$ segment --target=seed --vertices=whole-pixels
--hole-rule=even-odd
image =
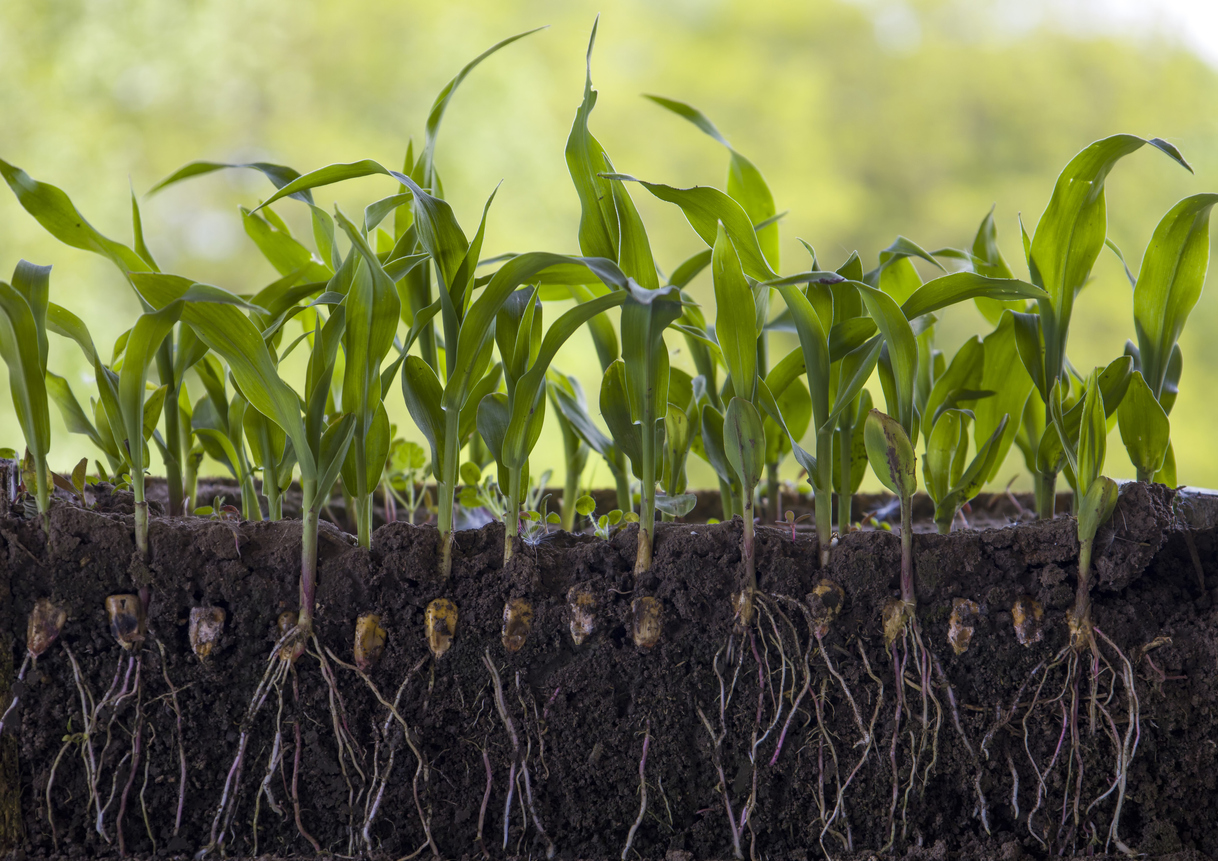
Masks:
[[[1017,639],[1021,644],[1027,647],[1039,642],[1043,636],[1043,608],[1036,600],[1029,596],[1025,595],[1016,599],[1011,608],[1011,612]]]
[[[45,597],[37,601],[30,615],[27,630],[27,649],[31,656],[37,658],[46,651],[59,635],[66,620],[66,611]]]
[[[523,647],[530,633],[534,614],[531,605],[523,599],[513,599],[505,603],[501,639],[505,649],[510,652],[517,652]]]
[[[107,597],[105,604],[112,634],[124,650],[130,650],[144,641],[145,621],[143,604],[139,597],[133,594],[121,594]]]
[[[906,632],[909,609],[909,605],[899,599],[893,598],[886,603],[882,610],[883,627],[886,647],[890,648],[895,641],[903,636]]]
[[[280,648],[279,655],[280,659],[293,664],[303,653],[305,644],[299,636],[289,640]],[[277,618],[277,628],[281,640],[298,626],[298,614],[293,611],[286,611]]]
[[[662,630],[662,603],[654,597],[647,596],[634,599],[632,603],[632,636],[634,644],[640,648],[652,648],[658,643]]]
[[[191,608],[189,619],[189,639],[192,649],[200,661],[205,661],[219,642],[226,619],[226,613],[223,608],[211,606]]]
[[[980,609],[976,602],[968,599],[957,598],[953,600],[953,609],[949,621],[948,640],[957,655],[963,654],[969,647],[971,639],[975,631],[975,623],[980,613]]]
[[[595,630],[596,624],[595,620],[596,600],[591,591],[573,585],[568,592],[567,599],[570,618],[569,626],[571,635],[575,644],[580,646]]]
[[[379,661],[383,654],[386,644],[387,632],[381,625],[381,616],[373,613],[366,613],[357,618],[353,651],[356,666],[365,673],[371,670]]]
[[[810,608],[816,636],[823,637],[827,632],[830,624],[834,621],[841,611],[845,602],[845,596],[843,588],[835,582],[828,579],[821,579],[815,588],[806,598],[808,604]]]
[[[444,655],[451,646],[456,629],[458,618],[457,606],[450,600],[443,598],[433,600],[428,606],[425,615],[425,625],[428,645],[434,657],[438,659]]]

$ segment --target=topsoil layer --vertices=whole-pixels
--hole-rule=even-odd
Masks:
[[[635,584],[635,526],[604,540],[563,534],[521,549],[505,569],[501,525],[457,533],[452,579],[439,581],[437,530],[395,522],[375,531],[370,553],[323,523],[316,631],[320,645],[349,663],[356,616],[379,612],[389,643],[369,678],[410,728],[410,741],[357,673],[328,658],[338,696],[332,697],[318,657],[306,652],[252,722],[225,853],[312,856],[306,830],[325,854],[429,857],[424,817],[440,857],[620,858],[641,807],[640,758],[647,802],[628,857],[683,859],[731,858],[735,829],[745,858],[873,858],[896,830],[890,857],[1011,859],[1132,850],[1162,859],[1218,858],[1218,529],[1195,525],[1166,488],[1126,484],[1116,512],[1097,540],[1094,599],[1096,625],[1129,657],[1136,680],[1136,731],[1117,653],[1103,645],[1096,722],[1089,719],[1090,661],[1081,672],[1078,757],[1063,732],[1065,665],[1048,666],[1068,642],[1065,613],[1073,598],[1078,549],[1072,519],[915,538],[918,613],[925,642],[943,671],[930,671],[942,719],[909,777],[923,730],[919,672],[908,659],[899,721],[894,655],[885,649],[879,610],[898,593],[899,538],[882,530],[842,536],[827,570],[819,567],[815,535],[758,528],[759,624],[744,634],[735,629],[732,595],[741,586],[740,524],[658,526],[653,571]],[[126,682],[129,659],[108,631],[106,596],[133,591],[131,516],[56,505],[49,551],[38,520],[0,516],[0,631],[11,638],[0,663],[21,664],[27,616],[36,599],[49,596],[69,610],[63,634],[13,691],[21,697],[0,749],[0,830],[28,856],[115,857],[120,828],[129,854],[188,856],[207,844],[251,699],[273,655],[278,614],[296,608],[301,524],[153,519],[147,639],[138,657],[139,692],[100,712],[92,735],[85,737],[85,711]],[[842,585],[847,602],[817,647],[799,603],[824,576]],[[222,639],[206,663],[193,655],[186,633],[190,608],[210,604],[227,611]],[[440,659],[431,659],[424,633],[425,607],[446,597],[460,609],[454,645]],[[664,616],[658,646],[640,649],[632,642],[631,601],[643,594],[660,600]],[[1025,647],[1016,640],[1009,608],[1023,594],[1044,606],[1044,639]],[[524,648],[509,653],[500,640],[506,601],[528,600],[536,614]],[[573,644],[566,595],[577,584],[596,598],[596,630],[580,647]],[[973,599],[980,609],[970,647],[957,656],[947,638],[955,598]],[[1108,833],[1120,787],[1110,792],[1122,755],[1109,734],[1136,741],[1116,840]],[[1084,777],[1076,826],[1066,772],[1082,765]],[[391,757],[393,769],[364,843],[367,812]],[[181,743],[187,774],[181,824],[177,827]],[[872,731],[870,746],[862,741],[846,690]],[[510,731],[499,711],[487,656],[497,670]],[[87,764],[91,749],[100,804],[91,803]],[[842,806],[833,817],[838,784],[849,779]],[[340,751],[335,729],[351,739],[351,753]]]

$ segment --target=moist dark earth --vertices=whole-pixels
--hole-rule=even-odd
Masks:
[[[735,829],[743,857],[803,859],[1120,857],[1118,845],[1160,859],[1218,858],[1218,536],[1209,518],[1196,518],[1168,488],[1130,483],[1097,540],[1093,597],[1096,625],[1128,656],[1137,684],[1136,740],[1116,840],[1108,839],[1117,791],[1089,807],[1114,784],[1120,753],[1101,717],[1088,721],[1089,664],[1082,677],[1078,759],[1067,748],[1041,781],[1062,735],[1065,665],[1049,666],[1068,641],[1065,612],[1073,598],[1078,550],[1072,518],[914,537],[919,617],[924,641],[942,668],[931,686],[942,715],[936,736],[934,707],[924,727],[917,671],[907,666],[899,724],[893,651],[885,649],[879,610],[899,592],[899,538],[881,529],[842,536],[827,570],[819,567],[815,535],[762,525],[757,531],[758,615],[751,629],[737,626],[733,596],[741,587],[740,523],[658,525],[653,570],[635,583],[633,525],[606,539],[562,533],[520,548],[505,568],[500,524],[457,533],[451,580],[438,579],[438,531],[397,522],[376,529],[369,553],[331,524],[322,524],[316,632],[327,670],[310,647],[252,722],[230,830],[212,856],[311,856],[320,854],[384,857],[620,859],[637,819],[628,858],[681,860],[733,858]],[[39,523],[14,510],[0,517],[0,629],[6,636],[0,679],[10,679],[24,656],[26,619],[37,598],[50,597],[69,611],[62,635],[14,690],[21,698],[0,749],[0,826],[16,857],[116,857],[120,846],[131,856],[190,856],[208,844],[249,704],[275,654],[278,614],[297,608],[300,523],[232,523],[193,517],[153,518],[149,570],[135,575],[129,496],[102,493],[95,511],[56,502],[49,548]],[[148,588],[147,637],[141,649],[126,654],[108,631],[105,599]],[[367,678],[387,703],[399,696],[396,719],[350,664],[357,616],[380,613],[388,647]],[[1099,681],[1117,738],[1127,737],[1130,703],[1118,656],[1105,646]],[[801,604],[826,576],[844,588],[845,606],[818,643]],[[195,657],[188,639],[189,610],[208,604],[227,611],[222,638],[206,663]],[[427,649],[424,610],[436,597],[452,600],[460,615],[452,647],[436,660]],[[632,601],[644,595],[663,605],[659,644],[641,649],[632,642]],[[1025,647],[1016,640],[1010,608],[1019,596],[1031,596],[1045,608],[1043,640]],[[524,648],[509,653],[500,639],[506,601],[529,601],[535,614]],[[118,673],[121,688],[134,656],[140,692],[100,711],[96,730],[86,740],[83,704],[100,702]],[[596,630],[580,646],[573,642],[566,594],[573,585],[594,595]],[[947,638],[955,598],[973,599],[981,609],[968,650],[957,656]],[[1068,761],[1084,767],[1077,828],[1066,786]],[[86,760],[92,746],[100,805],[91,802]],[[187,772],[180,827],[175,827],[181,790],[179,742]],[[500,712],[487,657],[498,674],[509,730]],[[646,810],[641,819],[640,762],[645,748]],[[367,812],[393,757],[375,818]],[[924,731],[926,746],[913,781],[909,773]],[[849,699],[872,730],[867,744]]]

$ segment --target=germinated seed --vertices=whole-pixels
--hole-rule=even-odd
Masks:
[[[144,608],[139,596],[132,594],[121,594],[108,597],[105,604],[112,635],[124,650],[130,650],[144,641],[145,628]]]
[[[381,625],[381,615],[366,612],[357,618],[353,651],[356,666],[363,672],[368,672],[378,663],[383,654],[387,638],[387,632]]]
[[[977,603],[969,599],[955,598],[953,602],[953,609],[949,621],[948,640],[955,654],[959,655],[968,650],[972,637],[975,632],[975,625],[980,613],[980,609]]]
[[[1043,618],[1044,612],[1042,606],[1033,598],[1025,595],[1016,599],[1012,606],[1011,611],[1015,631],[1018,642],[1027,647],[1039,642],[1043,636]]]
[[[525,645],[530,632],[534,614],[531,605],[523,599],[513,599],[505,603],[501,639],[505,649],[510,652],[517,652]]]
[[[570,618],[569,627],[571,635],[575,644],[580,645],[594,632],[596,626],[595,613],[597,601],[591,591],[574,585],[568,590],[567,601]]]
[[[66,620],[66,611],[45,597],[37,601],[30,615],[27,630],[27,650],[31,656],[36,658],[42,655],[58,637]]]
[[[450,648],[455,634],[458,617],[457,607],[451,600],[440,598],[432,601],[428,606],[425,613],[425,628],[429,648],[435,658],[440,658]]]
[[[200,661],[206,660],[219,642],[226,619],[226,613],[223,608],[210,606],[192,608],[189,617],[189,639],[193,652]]]
[[[632,603],[632,636],[634,644],[640,648],[652,648],[659,642],[662,630],[662,605],[658,599],[648,596],[634,599]]]

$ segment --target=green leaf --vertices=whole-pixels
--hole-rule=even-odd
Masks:
[[[33,179],[19,168],[0,159],[0,172],[24,208],[55,238],[72,247],[93,252],[109,258],[123,273],[149,271],[151,267],[130,248],[103,235],[94,228],[75,207],[68,196],[59,188]]]
[[[914,334],[904,313],[891,297],[877,289],[858,282],[857,287],[869,314],[875,321],[882,334],[896,384],[895,402],[888,405],[890,410],[895,407],[896,417],[908,437],[912,435],[914,419],[913,394],[918,367],[918,350]]]
[[[755,325],[754,297],[743,272],[738,256],[721,224],[714,244],[712,262],[716,310],[716,336],[724,356],[734,391],[747,399],[752,398],[757,374],[757,331]]]
[[[161,310],[145,313],[138,319],[128,339],[122,367],[119,377],[119,398],[129,463],[132,468],[132,474],[141,476],[147,463],[144,442],[144,412],[148,366],[164,339],[169,336],[182,313],[185,303],[179,300],[169,303]]]
[[[1093,539],[1099,527],[1111,517],[1119,496],[1117,484],[1111,479],[1100,475],[1082,495],[1078,507],[1078,519],[1077,530],[1080,541]]]
[[[740,479],[745,493],[750,495],[759,482],[764,471],[765,437],[760,414],[750,402],[740,397],[733,397],[728,406],[723,425],[723,440],[726,457],[733,470]]]
[[[1106,454],[1106,444],[1107,428],[1103,397],[1099,387],[1099,373],[1097,368],[1088,378],[1084,397],[1079,436],[1076,473],[1079,491],[1085,495],[1102,472]]]
[[[642,447],[640,427],[632,421],[630,400],[627,394],[625,360],[616,360],[603,376],[599,400],[600,410],[616,446],[630,460],[635,477],[639,476]]]
[[[0,281],[0,355],[8,366],[10,386],[14,408],[28,448],[34,457],[36,463],[44,463],[51,444],[49,409],[47,399],[45,357],[45,346],[40,352],[40,343],[45,345],[45,334],[40,335],[34,313],[22,290]],[[22,262],[28,269],[26,274],[45,279],[49,273],[49,267],[32,267]],[[19,264],[18,275],[23,272]]]
[[[273,223],[257,211],[250,211],[242,206],[241,211],[244,230],[266,259],[283,277],[296,273],[309,282],[328,281],[334,273],[329,266],[319,262],[307,248],[291,236],[282,222]],[[266,208],[265,213],[271,215],[271,210]]]
[[[591,517],[595,510],[595,501],[592,496],[585,495],[578,498],[575,503],[575,508],[577,513],[582,516]]]
[[[425,141],[423,152],[415,166],[415,172],[424,186],[434,190],[436,186],[434,163],[434,152],[440,126],[449,104],[457,89],[467,76],[484,60],[503,48],[546,27],[538,27],[501,40],[483,52],[463,67],[454,78],[449,81],[436,98],[429,113],[425,128]]]
[[[864,436],[868,459],[875,474],[882,484],[902,499],[909,499],[917,489],[916,466],[916,456],[908,435],[898,421],[878,410],[874,409],[869,413],[864,426]]]
[[[1030,283],[1015,278],[993,278],[970,272],[959,272],[939,277],[927,282],[911,295],[900,308],[909,320],[970,299],[986,298],[996,300],[1041,299],[1045,297],[1045,291]]]
[[[978,451],[1002,421],[1003,416],[1020,417],[1034,385],[1020,360],[1015,340],[1014,314],[1003,311],[996,329],[983,339],[984,361],[983,372],[977,387],[982,390],[993,391],[994,395],[977,401],[971,406],[975,416],[974,429],[974,441]],[[1019,429],[1018,421],[1008,421],[1002,436],[996,444],[992,471],[983,478],[987,483],[995,478]]]
[[[661,494],[656,496],[655,505],[657,510],[674,517],[683,517],[693,510],[697,503],[697,494],[685,494],[670,496]]]
[[[1140,480],[1149,480],[1163,467],[1170,439],[1170,424],[1167,416],[1140,372],[1134,371],[1128,389],[1117,410],[1118,422],[1122,441]]]
[[[1093,143],[1074,157],[1059,176],[1049,203],[1037,226],[1028,255],[1032,281],[1046,290],[1052,318],[1045,321],[1046,361],[1049,377],[1056,376],[1063,365],[1067,334],[1076,294],[1084,286],[1103,247],[1106,231],[1105,179],[1116,162],[1148,143],[1191,171],[1175,147],[1157,138],[1148,140],[1122,133]]]
[[[606,179],[639,182],[659,199],[679,205],[693,228],[708,246],[713,247],[718,233],[718,224],[722,223],[741,261],[745,273],[759,281],[767,281],[780,278],[767,261],[761,249],[753,223],[741,205],[725,193],[709,186],[698,186],[683,189],[655,183],[644,182],[623,174],[605,174]]]
[[[1199,194],[1181,200],[1164,217],[1155,229],[1134,288],[1134,316],[1143,373],[1152,393],[1158,398],[1162,393],[1172,352],[1190,313],[1200,297],[1209,261],[1209,221],[1212,208],[1218,201],[1218,194]]]
[[[440,471],[442,467],[444,446],[449,442],[445,440],[444,409],[441,405],[442,391],[435,373],[420,357],[408,356],[403,365],[402,384],[405,401],[412,418],[429,443],[431,450],[433,473],[437,480],[443,480]]]
[[[766,225],[757,229],[758,241],[764,255],[770,266],[777,270],[779,263],[779,237],[776,219],[776,208],[769,188],[760,172],[753,163],[732,148],[726,139],[702,112],[686,103],[654,95],[644,94],[646,98],[684,118],[728,149],[730,156],[726,190],[728,194],[742,206],[755,226]]]
[[[977,336],[973,336],[961,346],[944,372],[935,381],[923,408],[923,418],[922,429],[929,441],[940,410],[954,407],[961,398],[957,393],[980,390],[985,364],[985,354],[981,341]]]
[[[265,162],[241,163],[225,163],[206,161],[195,161],[184,166],[156,184],[148,191],[146,196],[150,196],[169,186],[181,181],[226,169],[251,169],[262,172],[278,190],[300,177],[300,173],[289,167]],[[311,194],[307,190],[289,195],[308,204],[314,203]]]

